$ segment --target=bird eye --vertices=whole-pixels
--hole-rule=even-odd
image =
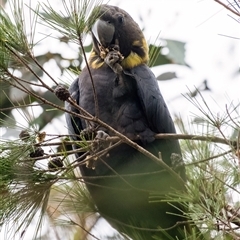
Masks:
[[[122,16],[118,16],[118,21],[121,25],[124,21],[124,17]]]

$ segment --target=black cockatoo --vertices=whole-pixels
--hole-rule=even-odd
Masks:
[[[159,88],[156,78],[147,65],[148,59],[148,46],[141,30],[137,24],[128,13],[118,7],[107,5],[101,5],[96,7],[92,14],[93,23],[90,29],[92,35],[93,47],[88,63],[89,69],[85,67],[78,78],[72,84],[69,89],[71,95],[78,105],[139,145],[157,157],[169,166],[179,177],[175,176],[159,164],[126,143],[122,143],[97,158],[94,162],[94,167],[81,163],[80,170],[88,190],[100,214],[117,230],[135,240],[142,239],[152,239],[156,236],[160,239],[183,239],[182,232],[189,227],[182,215],[180,203],[170,204],[166,201],[151,202],[151,197],[156,195],[163,200],[168,199],[171,192],[184,191],[185,171],[178,140],[155,139],[155,135],[159,133],[175,133],[175,127]],[[113,136],[113,133],[95,122],[90,122],[66,113],[67,126],[71,135],[76,135],[72,139],[77,139],[81,132],[97,131],[96,135]],[[71,104],[67,103],[66,108],[71,111],[78,112]],[[76,155],[82,162],[81,154]],[[93,88],[96,93],[95,98]]]

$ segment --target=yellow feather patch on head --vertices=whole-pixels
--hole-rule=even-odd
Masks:
[[[97,69],[101,67],[103,67],[101,66],[105,63],[104,62],[93,49],[92,52],[90,54],[89,63],[93,69]]]
[[[131,51],[131,52],[128,57],[125,58],[121,63],[122,67],[125,69],[129,69],[137,66],[143,64],[147,63],[149,59],[148,51],[148,47],[147,43],[145,39],[141,39],[143,40],[141,41],[138,40],[134,41],[133,46],[141,48],[143,50],[144,54],[145,55],[141,56],[135,52]]]
[[[148,60],[148,56],[147,58],[143,58],[136,53],[135,52],[131,52],[130,55],[121,62],[121,66],[125,69],[130,69],[139,65],[147,63]]]

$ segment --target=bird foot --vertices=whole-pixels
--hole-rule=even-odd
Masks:
[[[109,145],[109,144],[106,140],[109,135],[105,132],[101,130],[97,131],[96,135],[92,144],[92,151],[95,153],[99,151],[108,147]]]
[[[114,48],[112,49],[114,50],[109,51],[104,59],[105,63],[117,74],[121,74],[123,70],[122,67],[119,62],[121,62],[123,60],[123,56],[122,55],[119,51]]]
[[[105,132],[102,130],[96,130],[96,128],[93,128],[89,127],[91,128],[87,128],[83,130],[82,130],[80,135],[81,139],[83,139],[87,141],[89,141],[93,140],[92,143],[91,150],[92,152],[96,152],[105,148],[110,144],[106,143],[107,136],[108,137],[110,136]]]
[[[90,153],[90,155],[86,157],[86,167],[91,169],[95,169],[96,167],[96,161],[98,160],[99,156],[98,157],[98,152],[105,149],[111,145],[112,144],[105,140],[110,136],[105,132],[101,130],[97,130],[99,131],[95,132],[96,134],[91,146]]]

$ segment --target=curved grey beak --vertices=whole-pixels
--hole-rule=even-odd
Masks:
[[[111,43],[113,39],[114,35],[115,29],[112,23],[98,19],[93,25],[91,31],[92,33],[99,43],[101,45],[104,47],[108,47]]]

